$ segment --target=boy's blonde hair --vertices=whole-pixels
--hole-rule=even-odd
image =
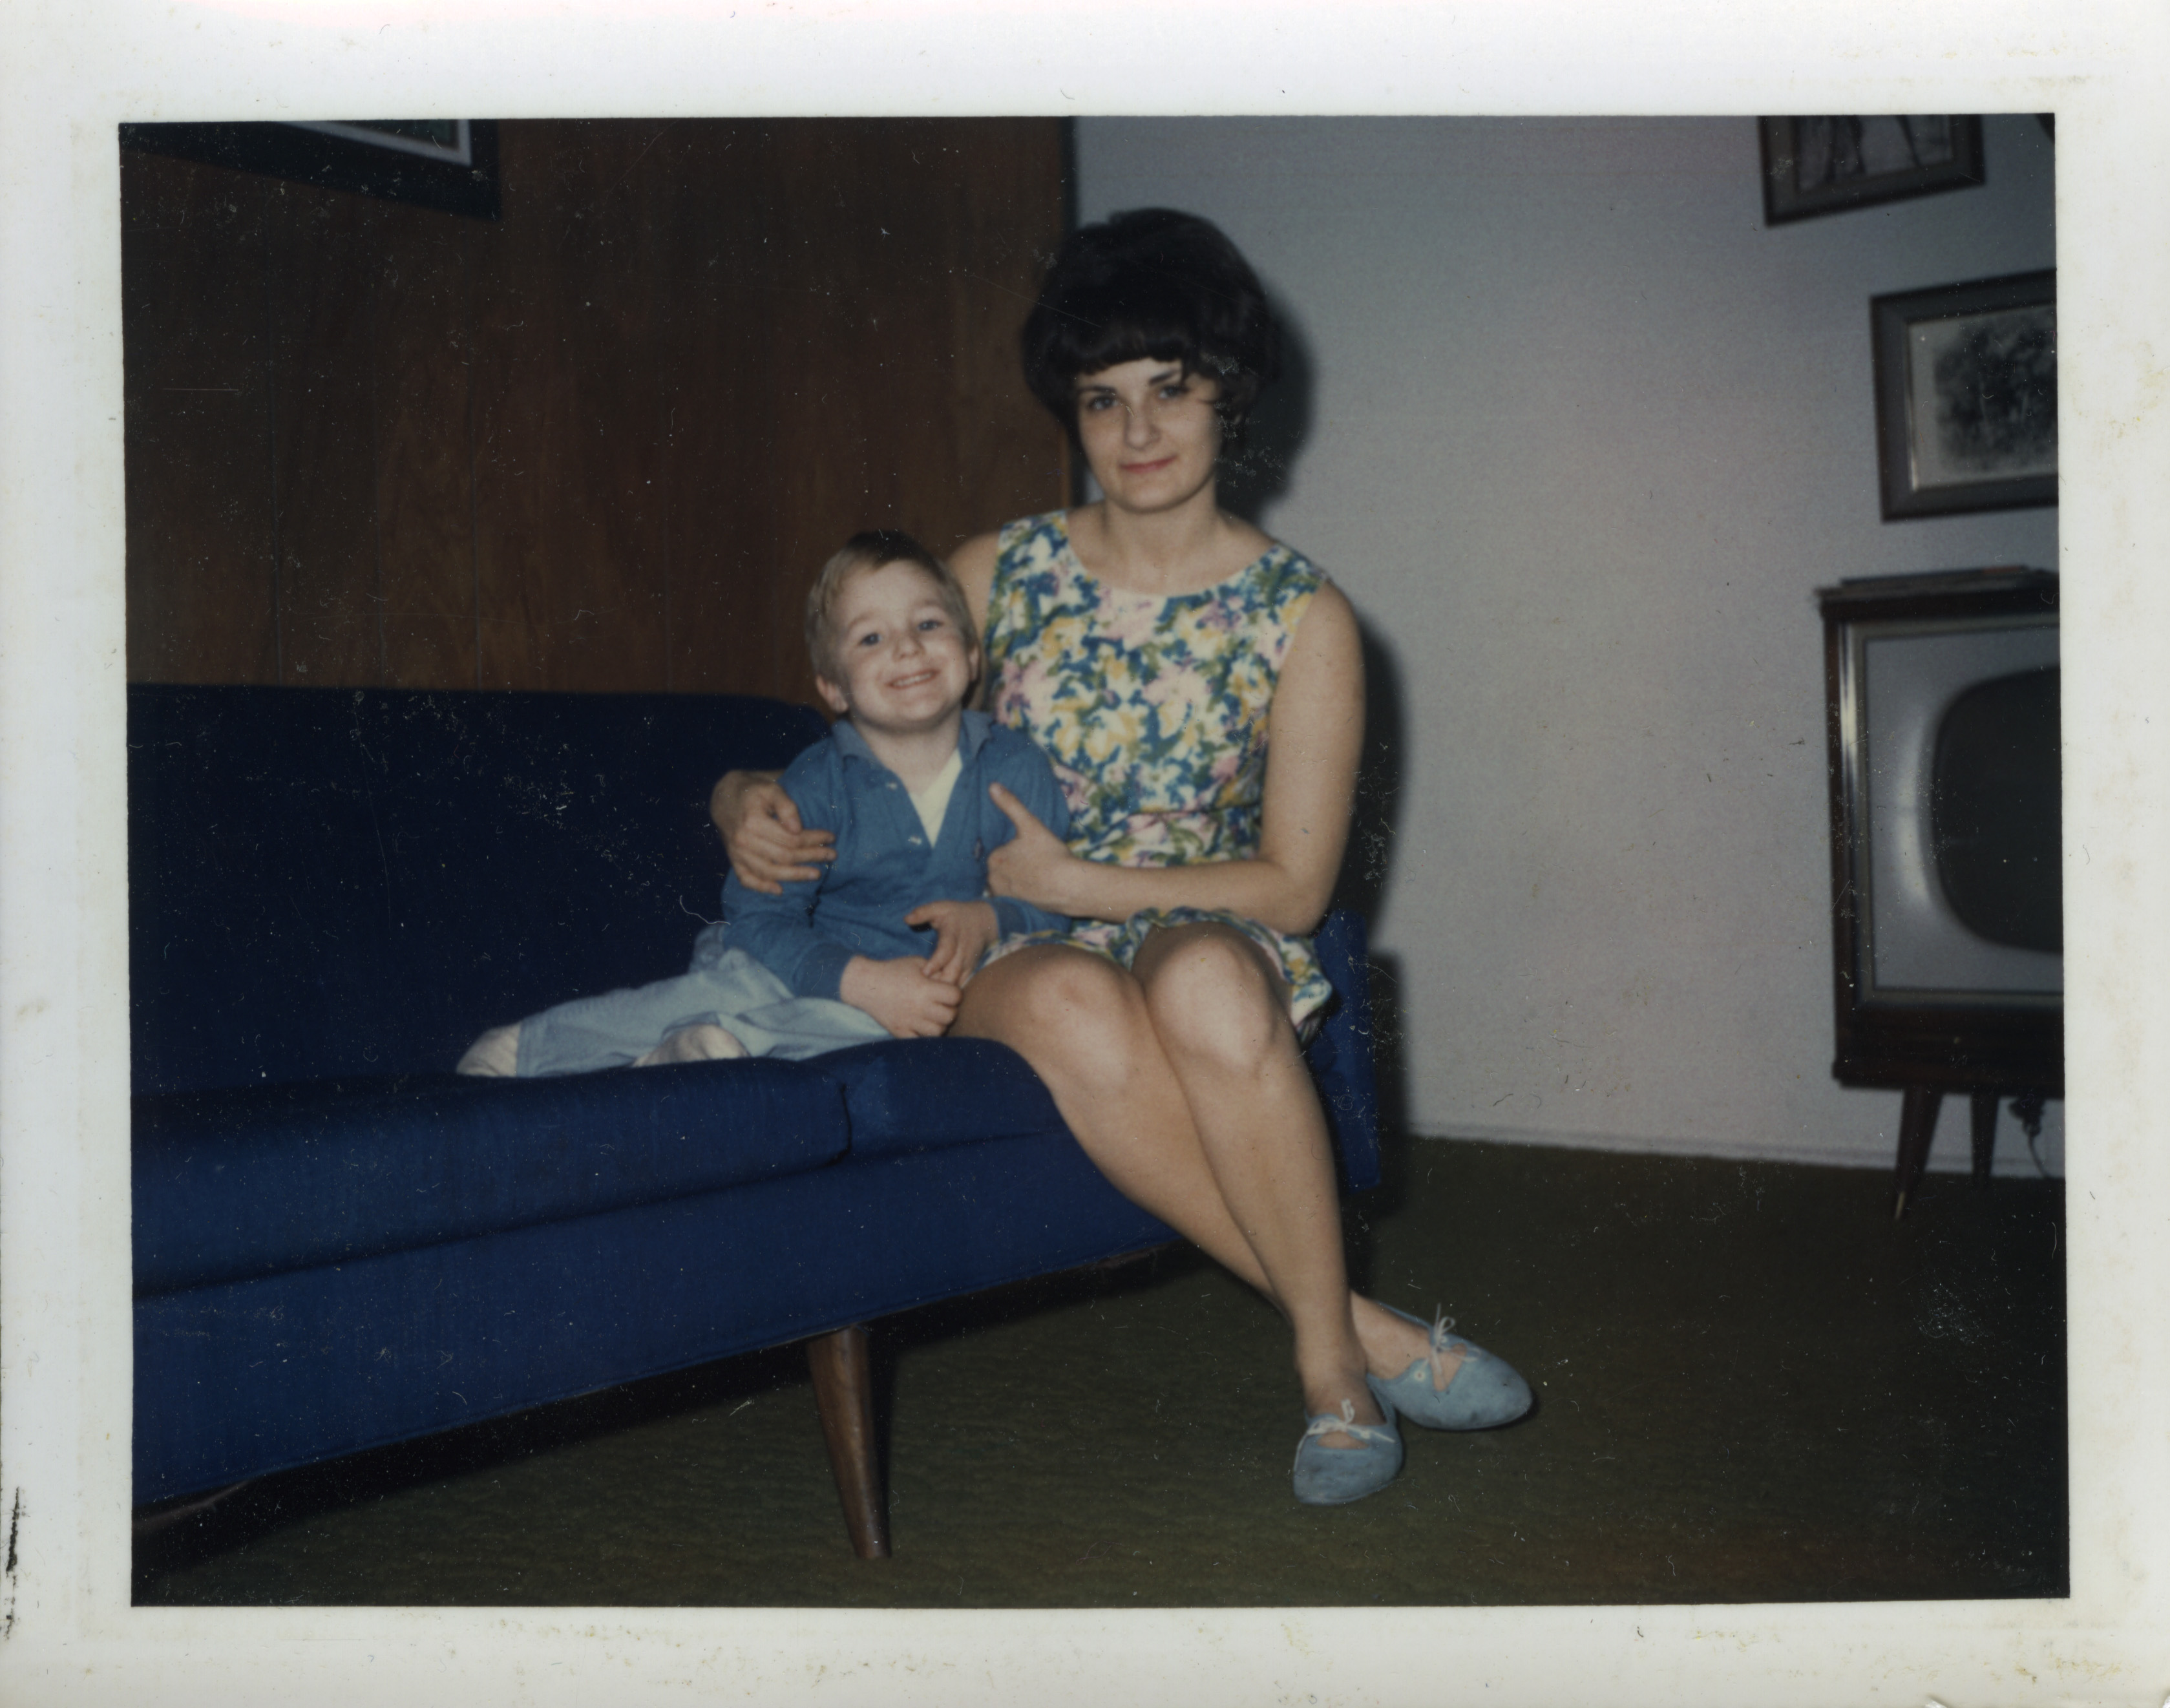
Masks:
[[[954,622],[970,649],[978,649],[977,631],[966,595],[948,566],[911,536],[900,531],[883,529],[855,533],[823,566],[808,595],[804,622],[805,638],[815,671],[823,680],[841,685],[843,676],[837,652],[835,611],[846,586],[853,577],[902,562],[923,570],[935,582],[944,612]]]

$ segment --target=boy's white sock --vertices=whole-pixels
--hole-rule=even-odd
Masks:
[[[659,1045],[630,1064],[636,1068],[674,1063],[732,1059],[746,1056],[746,1051],[740,1039],[719,1024],[701,1023],[679,1028],[666,1036]]]
[[[493,1076],[516,1076],[520,1027],[517,1023],[489,1030],[477,1039],[461,1059],[455,1070],[459,1074]]]

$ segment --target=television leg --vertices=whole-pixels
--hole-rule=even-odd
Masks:
[[[1909,1086],[1904,1091],[1897,1161],[1893,1216],[1895,1221],[1903,1218],[1907,1198],[1924,1172],[1943,1093],[1926,1086]]]
[[[1987,1186],[1991,1177],[2000,1100],[1996,1092],[1976,1092],[1971,1097],[1973,1179],[1978,1186]]]

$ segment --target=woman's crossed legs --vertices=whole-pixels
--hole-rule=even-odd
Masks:
[[[1130,972],[1083,950],[1054,945],[1023,948],[986,967],[966,988],[954,1032],[1008,1043],[1038,1070],[1079,1143],[1114,1186],[1274,1301],[1291,1323],[1307,1413],[1340,1414],[1345,1400],[1358,1423],[1382,1420],[1364,1376],[1398,1377],[1430,1350],[1424,1329],[1349,1291],[1332,1156],[1324,1119],[1287,1015],[1285,988],[1277,968],[1242,933],[1215,925],[1160,929],[1146,939]],[[1461,1360],[1458,1351],[1447,1353],[1434,1379],[1443,1387]],[[1323,1445],[1354,1448],[1350,1437],[1331,1435]]]

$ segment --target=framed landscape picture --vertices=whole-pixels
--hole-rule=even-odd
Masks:
[[[1766,223],[1772,225],[1983,183],[1981,122],[1978,115],[1904,115],[1766,117],[1760,119]]]
[[[1871,305],[1882,515],[1887,520],[1960,512],[2054,504],[2057,499],[2057,422],[2055,273],[2047,270],[1875,297]]]

